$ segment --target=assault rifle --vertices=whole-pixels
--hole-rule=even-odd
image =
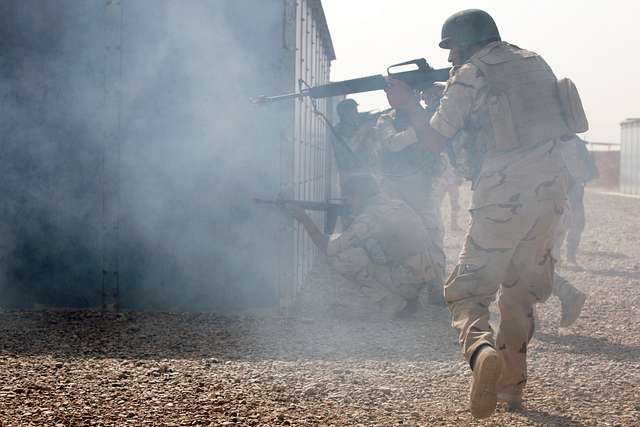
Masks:
[[[254,198],[253,201],[258,204],[268,204],[275,205],[279,207],[285,207],[287,204],[297,206],[305,210],[318,211],[326,212],[326,218],[324,230],[325,234],[331,234],[334,232],[338,217],[344,218],[349,216],[350,210],[346,204],[342,203],[327,202],[305,201],[295,200],[279,197],[275,199],[266,199]]]
[[[378,111],[380,110],[375,110],[358,113],[360,119],[362,123],[367,123],[376,122],[380,116],[388,113],[394,110],[391,108],[389,108],[384,110]]]
[[[257,104],[262,104],[291,99],[299,99],[307,96],[316,99],[380,90],[384,89],[387,85],[387,79],[381,74],[330,83],[313,87],[303,88],[302,83],[298,92],[273,96],[260,96],[251,100]],[[424,58],[420,58],[392,65],[386,69],[389,78],[402,81],[417,90],[429,88],[434,82],[444,82],[448,80],[450,68],[432,69]],[[408,66],[415,65],[417,69],[406,71],[391,71],[395,68]]]

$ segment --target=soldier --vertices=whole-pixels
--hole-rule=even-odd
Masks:
[[[563,244],[566,237],[567,245],[567,261],[572,264],[577,265],[576,257],[577,251],[585,225],[585,213],[583,201],[585,184],[591,180],[597,178],[598,171],[584,141],[575,135],[563,142],[561,146],[562,155],[569,173],[568,190],[568,198],[564,213],[555,232],[554,248],[552,254],[554,259],[559,260]],[[575,287],[563,277],[556,273],[554,279],[553,294],[561,301],[561,316],[560,327],[570,327],[578,318],[586,301],[587,295]]]
[[[334,239],[322,233],[304,210],[288,205],[288,210],[295,219],[301,223],[317,247],[328,256],[329,264],[356,287],[371,303],[372,309],[386,317],[391,318],[414,310],[418,307],[422,292],[437,277],[426,247],[427,236],[416,213],[403,202],[399,200],[392,200],[379,190],[376,180],[369,174],[354,174],[345,179],[343,190],[346,202],[352,210],[354,215],[353,221],[343,233]]]
[[[427,149],[423,144],[419,144],[415,132],[409,125],[409,118],[407,112],[403,107],[380,116],[375,128],[377,141],[375,145],[380,148],[377,155],[379,164],[378,173],[381,178],[381,188],[390,198],[402,200],[416,212],[420,217],[428,235],[428,240],[431,257],[436,264],[440,280],[439,285],[430,290],[430,304],[445,306],[443,295],[442,286],[445,276],[446,261],[443,246],[443,233],[439,211],[435,202],[432,188],[433,178],[441,173],[442,166],[439,154]],[[419,105],[419,99],[416,95],[414,108],[422,109]]]
[[[568,200],[568,208],[560,224],[554,246],[555,258],[559,260],[562,247],[566,237],[566,257],[568,262],[577,265],[576,255],[585,225],[584,192],[585,185],[590,181],[598,177],[597,167],[586,147],[585,142],[576,136],[574,136],[562,144],[562,154],[569,173]]]
[[[373,144],[374,140],[372,137],[377,116],[366,113],[359,113],[357,101],[351,99],[344,99],[338,103],[336,108],[339,118],[339,122],[334,126],[335,133],[334,137],[340,139],[339,143],[333,145],[336,150],[336,158],[341,177],[345,178],[345,174],[366,172],[375,167],[376,160],[375,156],[376,148]],[[340,152],[341,143],[345,144],[347,153]]]
[[[551,295],[554,264],[551,254],[554,229],[562,214],[566,197],[567,175],[560,151],[561,138],[576,132],[579,125],[569,128],[569,123],[584,123],[578,115],[566,120],[567,105],[577,105],[575,87],[570,87],[571,104],[561,101],[558,96],[558,80],[544,60],[538,55],[502,41],[497,26],[489,14],[480,10],[466,10],[453,15],[443,25],[440,47],[450,50],[449,59],[454,67],[438,109],[428,122],[422,112],[415,110],[411,116],[411,123],[421,141],[433,150],[442,150],[449,144],[472,180],[471,224],[457,264],[445,286],[445,295],[464,355],[473,372],[470,400],[471,414],[479,419],[493,414],[498,399],[506,402],[510,408],[520,408],[527,378],[526,365],[527,346],[534,332],[533,304],[545,301]],[[410,101],[410,91],[402,82],[390,81],[386,92],[391,106],[403,105]],[[499,292],[500,326],[495,340],[489,320],[489,306]]]

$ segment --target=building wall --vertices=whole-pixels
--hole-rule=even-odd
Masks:
[[[621,139],[620,162],[620,191],[629,194],[640,194],[640,119],[629,119],[621,124]]]
[[[100,300],[103,224],[103,184],[104,146],[108,137],[107,127],[112,126],[111,117],[105,114],[107,83],[104,78],[105,56],[104,11],[87,2],[67,2],[9,1],[0,2],[0,90],[3,101],[0,105],[0,138],[2,142],[2,154],[0,158],[0,181],[2,185],[0,204],[0,303],[4,306],[30,306],[35,303],[78,306],[97,305]]]
[[[325,199],[326,144],[324,127],[310,112],[308,103],[282,103],[259,109],[248,101],[256,95],[292,91],[298,74],[316,84],[327,79],[332,50],[321,46],[328,39],[319,1],[269,0],[208,1],[134,0],[74,1],[4,0],[0,5],[0,88],[4,101],[0,118],[0,131],[5,149],[0,162],[4,194],[0,214],[0,231],[4,242],[0,289],[0,305],[29,307],[35,304],[66,306],[92,306],[119,301],[124,308],[209,310],[276,304],[292,294],[312,264],[313,250],[300,232],[278,209],[253,205],[252,197],[273,197],[282,191],[306,199]]]
[[[327,116],[331,109],[331,100],[324,99],[314,100],[305,98],[296,102],[294,108],[294,129],[292,142],[293,156],[293,173],[285,189],[296,199],[322,201],[329,199],[331,195],[327,173],[331,172],[331,158],[328,154],[328,130],[323,120],[314,110]],[[333,49],[324,18],[320,2],[316,0],[297,0],[295,4],[295,74],[296,90],[309,86],[325,84],[329,82],[331,60],[334,59]],[[293,273],[293,285],[286,298],[293,298],[306,278],[319,252],[302,227],[298,223],[295,227],[293,250],[295,269]],[[311,215],[318,224],[322,224],[325,219],[323,214],[316,212]]]

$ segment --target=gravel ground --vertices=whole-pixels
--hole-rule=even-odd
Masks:
[[[489,420],[475,421],[469,416],[467,397],[470,371],[461,360],[447,310],[434,308],[406,320],[388,321],[345,316],[336,309],[322,316],[323,304],[288,312],[236,315],[149,313],[100,314],[96,312],[40,311],[0,313],[0,426],[150,425],[426,425],[551,426],[640,425],[640,248],[636,213],[640,211],[639,199],[587,192],[588,225],[579,259],[582,268],[561,269],[568,279],[590,295],[581,319],[569,330],[558,330],[559,304],[554,298],[537,310],[541,325],[530,350],[530,378],[526,395],[526,411],[511,414],[500,408]],[[462,233],[447,237],[448,255],[455,256]],[[320,280],[320,272],[310,282]]]

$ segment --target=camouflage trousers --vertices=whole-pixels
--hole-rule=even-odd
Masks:
[[[554,259],[560,259],[563,245],[566,239],[566,247],[567,257],[571,258],[575,258],[586,223],[584,204],[584,184],[573,182],[569,187],[568,193],[567,208],[558,226],[554,247]]]
[[[432,183],[431,178],[422,174],[415,174],[413,175],[398,177],[385,177],[382,181],[381,185],[382,189],[390,198],[402,200],[419,215],[428,233],[430,240],[428,243],[430,255],[437,268],[442,281],[444,282],[446,265],[446,259],[444,249],[444,233],[440,215],[431,187]]]
[[[414,302],[422,304],[427,300],[430,282],[437,276],[432,267],[433,263],[426,252],[416,254],[399,262],[391,262],[384,264],[377,264],[371,261],[369,256],[365,249],[358,247],[354,247],[343,251],[338,255],[329,257],[328,261],[330,266],[345,279],[345,288],[340,290],[340,294],[336,299],[339,304],[345,307],[349,307],[354,311],[367,311],[375,315],[381,315],[386,318],[393,318],[399,314],[409,305]]]
[[[442,180],[438,180],[434,186],[434,193],[437,207],[440,208],[443,202],[446,195],[449,195],[450,208],[452,216],[457,217],[459,210],[460,212],[459,193],[459,186],[455,183],[450,183],[446,181]]]
[[[503,372],[499,382],[500,388],[505,391],[521,390],[527,380],[526,358],[527,346],[534,332],[534,304],[546,301],[552,291],[554,271],[554,261],[551,255],[553,240],[553,232],[563,212],[564,200],[531,200],[481,207],[471,211],[472,218],[470,228],[456,267],[445,285],[445,298],[452,315],[452,323],[459,335],[459,341],[466,359],[470,360],[475,350],[485,344],[496,347],[503,361]],[[489,320],[489,307],[499,290],[500,325],[495,339]]]

